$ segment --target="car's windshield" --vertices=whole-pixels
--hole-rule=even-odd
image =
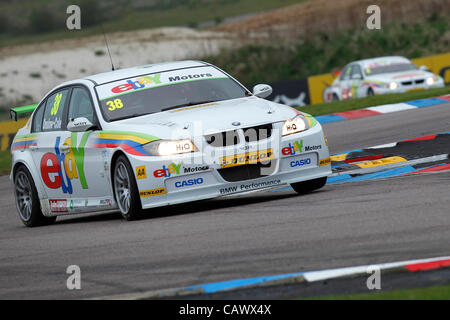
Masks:
[[[144,115],[186,106],[245,97],[247,92],[242,86],[219,70],[211,66],[189,68],[158,73],[149,74],[105,84],[96,87],[102,112],[106,121],[111,121]]]
[[[367,67],[364,71],[367,76],[371,75],[375,75],[387,73],[400,72],[406,71],[417,70],[417,68],[414,64],[410,63],[395,63],[397,64],[377,65],[372,67],[372,66]]]

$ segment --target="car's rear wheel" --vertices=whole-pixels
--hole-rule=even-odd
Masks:
[[[335,93],[333,93],[332,97],[332,101],[339,101],[339,98],[337,94]]]
[[[14,176],[15,196],[16,205],[20,220],[28,227],[32,227],[46,225],[54,223],[57,217],[47,217],[42,214],[37,191],[32,177],[28,170],[25,166],[21,165],[17,169]]]
[[[327,177],[326,177],[296,183],[292,183],[291,186],[298,194],[305,194],[318,189],[319,189],[326,185]]]
[[[372,88],[369,88],[367,92],[367,96],[374,96],[375,94]]]
[[[124,155],[120,155],[115,163],[113,177],[115,198],[121,214],[123,218],[129,221],[139,218],[142,209],[137,186],[130,163]]]

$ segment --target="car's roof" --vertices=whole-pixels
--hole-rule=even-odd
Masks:
[[[410,62],[407,58],[400,56],[385,56],[383,57],[378,57],[366,59],[355,61],[352,63],[358,63],[362,65],[366,65],[374,63],[384,62],[389,63],[387,64],[401,62],[406,63]]]
[[[192,61],[180,61],[151,64],[141,66],[119,69],[112,71],[97,74],[85,77],[84,79],[90,80],[94,82],[98,85],[119,80],[129,78],[135,77],[141,75],[166,71],[193,67],[199,67],[209,65],[208,63],[200,61]]]

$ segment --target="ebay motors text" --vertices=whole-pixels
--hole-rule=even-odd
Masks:
[[[166,167],[167,166],[163,165],[162,169],[155,170],[153,173],[154,177],[157,178],[165,177],[169,177],[173,174],[180,174],[180,171],[181,163],[175,164],[174,162]]]
[[[308,146],[303,147],[303,140],[302,140],[291,143],[289,143],[287,147],[283,147],[281,151],[283,155],[294,155],[298,153],[313,151],[322,149],[322,145],[318,145]]]
[[[112,92],[117,94],[132,90],[144,89],[147,85],[156,84],[162,84],[162,81],[160,79],[161,73],[152,75],[148,75],[137,78],[136,81],[131,80],[127,80],[127,83],[121,84],[111,89]],[[199,79],[212,77],[213,75],[209,73],[203,74],[193,74],[181,76],[174,76],[168,78],[169,82],[177,82],[182,81]]]
[[[83,189],[88,189],[84,169],[84,149],[90,132],[85,132],[82,136],[80,143],[77,148],[77,133],[72,133],[70,138],[67,138],[63,144],[63,152],[60,152],[60,143],[61,137],[56,137],[55,148],[55,153],[47,153],[42,156],[40,163],[41,176],[45,184],[48,188],[55,189],[62,188],[63,193],[73,194],[72,179],[79,179]]]

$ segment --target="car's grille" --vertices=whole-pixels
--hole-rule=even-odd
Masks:
[[[215,147],[222,147],[239,144],[240,142],[238,130],[233,130],[231,131],[227,131],[206,135],[205,136],[206,142],[211,145]],[[272,124],[266,124],[257,126],[245,128],[242,129],[245,138],[245,142],[252,142],[266,139],[271,137],[272,133]]]
[[[420,84],[424,83],[424,79],[416,79],[418,80],[404,81],[400,83],[404,86],[408,86],[414,84]]]
[[[248,128],[244,128],[243,130],[246,142],[252,142],[266,139],[270,137],[272,133],[272,124],[266,124],[262,125]]]
[[[238,132],[235,130],[231,131],[221,132],[218,133],[206,135],[205,138],[207,143],[215,147],[222,147],[227,146],[234,145],[238,144],[240,139],[239,140]]]
[[[217,170],[223,179],[229,182],[234,182],[243,181],[247,180],[254,179],[270,175],[275,171],[275,165],[271,166],[273,160],[265,164],[258,163],[256,164],[251,164],[221,169]]]

